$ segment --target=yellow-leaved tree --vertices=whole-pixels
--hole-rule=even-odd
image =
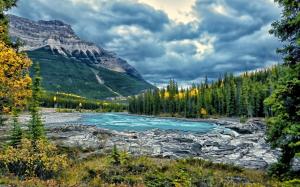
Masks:
[[[207,116],[208,114],[207,110],[205,108],[201,108],[199,112],[200,114],[201,119],[202,118]]]
[[[17,109],[21,109],[26,104],[27,98],[31,96],[31,79],[29,75],[29,68],[31,65],[31,60],[24,54],[18,53],[12,48],[8,46],[2,41],[0,41],[0,112],[3,114],[11,112],[13,108]]]

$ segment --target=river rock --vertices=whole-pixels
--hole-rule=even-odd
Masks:
[[[93,126],[89,126],[78,124],[54,125],[47,125],[48,136],[56,142],[61,145],[73,147],[80,147],[84,149],[90,149],[95,150],[100,153],[106,153],[115,145],[121,150],[127,151],[134,155],[145,155],[175,159],[189,157],[200,158],[219,163],[227,163],[248,168],[261,169],[266,169],[272,163],[276,162],[280,154],[280,150],[272,150],[269,145],[265,140],[265,125],[259,119],[253,119],[243,124],[236,121],[213,121],[219,126],[212,131],[206,134],[193,132],[185,132],[170,130],[166,131],[157,129],[149,130],[141,132],[120,132],[101,129]]]

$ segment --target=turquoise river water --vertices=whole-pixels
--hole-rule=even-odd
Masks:
[[[206,133],[211,131],[218,127],[218,126],[212,123],[204,122],[198,122],[190,121],[175,119],[152,117],[139,116],[123,114],[115,113],[101,113],[99,114],[84,114],[81,119],[81,123],[89,125],[95,125],[98,127],[112,130],[121,131],[142,131],[154,129],[167,130],[189,131],[202,133]]]

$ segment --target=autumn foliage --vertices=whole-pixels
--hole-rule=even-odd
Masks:
[[[67,167],[68,160],[66,155],[58,155],[56,146],[44,140],[39,140],[36,142],[36,146],[33,146],[32,141],[27,139],[23,139],[21,143],[18,147],[14,147],[10,146],[2,152],[0,154],[0,172],[4,172],[13,173],[20,177],[38,177],[42,179],[48,179],[53,177],[59,174],[63,169]]]
[[[31,79],[29,75],[29,68],[31,64],[31,60],[24,54],[18,53],[12,48],[6,45],[4,42],[0,41],[0,112],[6,113],[10,112],[12,108],[22,108],[26,103],[26,99],[31,96],[31,91],[30,87],[31,83]]]

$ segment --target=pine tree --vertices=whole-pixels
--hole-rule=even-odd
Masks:
[[[115,165],[117,166],[121,164],[120,154],[118,150],[116,145],[114,145],[112,151],[111,155],[110,156],[111,160],[111,164]]]
[[[18,147],[16,146],[20,145],[22,138],[23,133],[19,123],[18,120],[18,113],[16,109],[14,109],[13,112],[13,126],[10,139],[10,145],[14,147]]]
[[[159,115],[160,113],[160,102],[159,89],[155,89],[154,92],[154,108],[153,115]]]
[[[268,125],[268,140],[273,147],[278,147],[282,149],[282,154],[278,163],[272,166],[270,170],[271,174],[281,177],[287,175],[290,171],[292,160],[296,155],[300,156],[300,99],[299,95],[300,85],[300,34],[300,21],[299,17],[300,11],[300,4],[298,1],[288,0],[275,0],[283,9],[281,20],[277,21],[272,24],[273,29],[269,31],[285,43],[284,47],[277,51],[283,55],[284,62],[287,67],[287,73],[280,79],[273,92],[270,98],[265,101],[271,108],[275,116],[270,119]]]
[[[32,86],[32,96],[29,109],[31,114],[31,118],[29,126],[29,136],[32,141],[35,142],[40,139],[41,139],[45,138],[44,125],[43,125],[39,111],[40,102],[41,94],[41,85],[40,68],[38,63],[35,63],[34,68],[34,76]]]

